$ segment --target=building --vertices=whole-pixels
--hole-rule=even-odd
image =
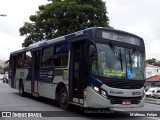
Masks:
[[[152,65],[147,64],[146,67],[146,80],[145,85],[146,89],[149,89],[151,87],[158,87],[159,86],[160,88],[160,67]]]
[[[148,78],[152,77],[156,75],[160,75],[160,67],[152,65],[147,64],[146,67],[146,78]]]
[[[5,69],[8,65],[8,61],[5,62],[5,61],[0,60],[0,74],[4,74],[4,67]]]
[[[149,89],[151,87],[160,87],[160,75],[156,75],[147,79],[146,80],[145,85],[146,89]]]
[[[0,60],[0,67],[3,68],[4,68],[5,64],[5,61]]]

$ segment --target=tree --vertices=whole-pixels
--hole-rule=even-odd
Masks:
[[[30,18],[31,23],[26,22],[19,30],[21,36],[25,36],[26,37],[23,44],[22,43],[22,47],[26,47],[35,42],[37,42],[43,39],[50,39],[67,34],[84,29],[90,27],[100,26],[101,27],[109,27],[109,20],[107,15],[107,11],[105,6],[105,2],[101,0],[47,0],[51,2],[49,4],[39,6],[39,11],[37,11],[36,15],[31,15]]]
[[[3,70],[3,68],[0,64],[0,70]]]
[[[151,65],[158,66],[160,67],[160,61],[154,58],[146,60],[146,63]]]

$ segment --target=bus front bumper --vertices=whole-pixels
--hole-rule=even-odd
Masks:
[[[89,86],[88,91],[89,93],[86,99],[86,103],[85,107],[96,108],[130,108],[139,107],[143,107],[145,102],[145,95],[141,100],[140,98],[139,103],[135,104],[122,104],[122,102],[120,103],[116,103],[114,104],[110,98],[106,98],[102,96],[96,92],[90,87]],[[122,100],[120,99],[119,99],[120,101]]]

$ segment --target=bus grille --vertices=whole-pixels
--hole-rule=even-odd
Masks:
[[[105,84],[110,87],[114,88],[127,89],[139,89],[143,87],[144,85],[144,81],[140,80],[136,81],[138,80],[131,80],[133,81],[129,80],[109,80],[108,82],[107,80]]]
[[[131,104],[139,104],[141,99],[143,98],[141,97],[118,97],[112,96],[108,96],[108,98],[111,102],[111,104],[122,104],[122,101],[125,99],[127,99],[131,101]]]

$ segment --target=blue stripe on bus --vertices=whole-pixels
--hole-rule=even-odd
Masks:
[[[66,40],[67,40],[71,39],[75,37],[75,34],[70,34],[65,36],[64,36]]]
[[[39,75],[39,81],[40,81],[48,83],[52,83],[54,77],[53,74],[53,68],[40,68]]]
[[[28,74],[26,80],[31,80],[32,78],[32,69],[30,68],[28,68]]]
[[[87,29],[86,31],[85,29],[83,33],[86,34],[90,35],[91,37],[92,33],[92,29]]]
[[[94,86],[101,87],[102,85],[103,84],[91,76],[89,76],[88,85],[88,86],[92,86],[93,85]]]
[[[69,40],[75,38],[76,36],[85,35],[91,35],[92,33],[92,29],[87,29],[85,30],[76,32],[68,35],[64,36],[66,40]]]

